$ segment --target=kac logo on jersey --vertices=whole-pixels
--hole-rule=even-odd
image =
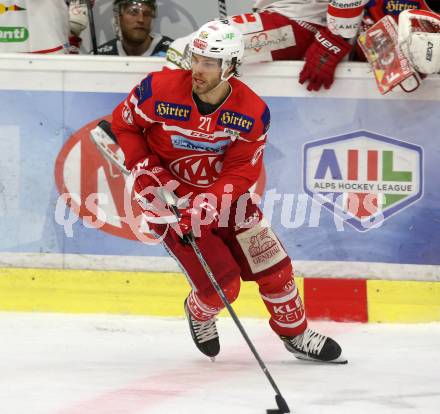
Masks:
[[[190,119],[191,111],[191,106],[182,105],[173,103],[160,101],[155,101],[155,111],[156,115],[164,118],[176,120],[181,121],[187,121]]]
[[[247,132],[251,131],[254,123],[254,119],[243,114],[235,112],[228,110],[223,110],[220,114],[217,123],[223,127],[227,127],[238,130],[242,132]]]
[[[170,169],[178,178],[186,183],[199,187],[207,187],[214,183],[218,178],[222,168],[222,162],[219,156],[207,154],[202,154],[198,155],[192,155],[180,158],[172,162],[169,166]]]
[[[406,10],[419,9],[420,7],[419,2],[415,1],[403,0],[385,0],[383,5],[385,14],[389,14],[396,15],[400,14],[402,11]]]
[[[371,223],[378,223],[403,210],[421,198],[423,193],[423,151],[420,146],[392,138],[365,131],[359,131],[351,133],[310,142],[304,145],[303,162],[303,182],[304,190],[307,194],[340,217],[359,231],[365,231],[374,227]]]

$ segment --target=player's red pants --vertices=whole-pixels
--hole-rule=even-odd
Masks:
[[[201,238],[195,239],[202,254],[229,301],[233,302],[237,297],[240,289],[240,277],[245,281],[254,281],[258,283],[261,297],[271,315],[270,325],[277,334],[291,336],[302,333],[307,325],[303,305],[294,281],[291,260],[271,228],[262,222],[262,211],[249,200],[237,213],[237,203],[232,206],[227,222],[224,227],[220,227],[212,231],[202,231]],[[178,262],[185,273],[193,289],[189,297],[188,304],[193,317],[200,320],[208,320],[217,314],[224,306],[190,245],[183,244],[179,236],[170,227],[163,240],[168,251]],[[164,225],[154,225],[154,230],[161,235]]]

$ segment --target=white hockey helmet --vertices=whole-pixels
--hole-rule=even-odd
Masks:
[[[206,23],[196,32],[189,45],[191,54],[196,54],[212,58],[221,59],[222,80],[227,80],[235,73],[231,73],[229,76],[225,77],[225,72],[231,65],[235,65],[235,68],[240,65],[244,54],[244,43],[243,36],[240,30],[223,20],[217,20]]]

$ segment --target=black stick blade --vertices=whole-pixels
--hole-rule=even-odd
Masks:
[[[285,400],[281,395],[277,394],[275,397],[278,408],[276,409],[268,409],[266,410],[266,414],[279,414],[290,413],[290,410]]]
[[[275,397],[276,402],[278,406],[280,414],[281,413],[290,413],[290,410],[284,398],[279,394],[278,393]]]

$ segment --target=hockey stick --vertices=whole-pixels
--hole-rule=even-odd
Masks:
[[[86,0],[87,7],[88,11],[88,15],[90,30],[91,40],[92,44],[93,54],[96,55],[98,54],[97,45],[95,26],[94,20],[93,9],[92,5],[91,0]]]
[[[204,269],[209,279],[245,340],[276,394],[275,397],[278,409],[268,409],[266,414],[277,414],[290,413],[290,410],[277,385],[241,323],[238,317],[215,278],[212,271],[203,256],[195,241],[193,234],[191,233],[185,237],[185,242],[189,243],[193,249],[200,263]],[[97,127],[91,130],[90,137],[97,147],[103,156],[111,162],[125,174],[129,173],[124,164],[124,159],[111,149],[111,145],[117,144],[117,140],[111,130],[111,125],[106,119],[99,122]],[[162,196],[164,200],[169,206],[178,219],[180,217],[180,213],[175,203],[175,201],[171,193],[163,191]]]
[[[266,410],[267,414],[275,414],[290,413],[290,410],[278,387],[264,362],[261,358],[238,317],[215,278],[213,273],[202,254],[195,240],[194,236],[191,231],[189,234],[185,236],[185,242],[189,243],[191,246],[210,281],[225,306],[250,349],[276,394],[275,397],[278,409],[270,409]],[[163,193],[165,200],[178,219],[181,216],[178,209],[175,205],[171,194],[165,192]]]
[[[227,16],[226,0],[218,0],[218,4],[219,14],[220,19],[225,19]]]

